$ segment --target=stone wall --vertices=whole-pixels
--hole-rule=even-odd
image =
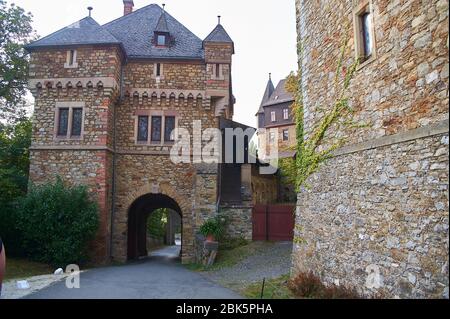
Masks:
[[[226,231],[226,237],[231,238],[242,238],[251,242],[253,234],[253,229],[252,216],[253,206],[228,206],[226,207],[220,207],[220,214],[226,216],[228,220],[228,223]]]
[[[364,2],[369,3],[373,19],[375,38],[375,52],[373,58],[360,65],[350,87],[350,104],[355,111],[355,120],[367,126],[349,132],[339,131],[337,136],[347,137],[347,144],[308,181],[311,188],[299,194],[296,225],[296,244],[293,255],[293,277],[299,271],[314,271],[326,282],[353,286],[366,295],[379,294],[388,298],[417,298],[448,297],[448,120],[449,104],[448,95],[448,1],[396,1],[374,0],[369,1],[321,2],[297,0],[298,32],[305,52],[301,65],[304,76],[302,86],[304,96],[306,129],[308,134],[322,113],[318,109],[333,104],[336,92],[333,86],[334,72],[342,41],[346,34],[350,34],[349,47],[345,54],[344,65],[349,68],[355,57],[353,30],[353,9]]]
[[[336,282],[357,287],[366,294],[384,292],[387,297],[414,298],[448,297],[449,208],[448,203],[448,134],[444,134],[340,156],[332,159],[311,180],[312,188],[298,195],[297,223],[300,227],[295,234],[306,243],[295,246],[294,259],[295,272],[316,269],[325,281],[332,283]],[[366,283],[372,265],[379,269],[382,280],[379,287],[372,287]]]

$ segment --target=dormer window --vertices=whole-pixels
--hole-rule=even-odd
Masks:
[[[166,36],[164,35],[157,35],[157,46],[166,46]]]

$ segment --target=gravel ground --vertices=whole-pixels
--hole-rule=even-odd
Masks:
[[[249,256],[245,259],[234,266],[212,271],[204,272],[202,274],[212,280],[222,285],[233,288],[261,281],[265,278],[277,278],[289,273],[291,265],[292,242],[281,242],[279,243],[253,243],[257,245],[256,253]]]

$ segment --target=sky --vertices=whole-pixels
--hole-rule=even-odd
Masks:
[[[275,85],[283,78],[296,69],[297,62],[296,47],[295,7],[294,0],[163,0],[159,1],[143,0],[134,0],[135,10],[152,3],[166,4],[166,10],[174,17],[203,40],[213,29],[217,23],[217,16],[222,15],[221,22],[235,43],[235,54],[233,58],[233,89],[236,100],[234,120],[255,127],[256,123],[255,115],[259,107],[270,72]],[[33,26],[39,36],[45,36],[77,21],[88,15],[87,6],[93,6],[92,17],[100,24],[106,23],[123,15],[123,0],[66,0],[62,1],[48,0],[15,0],[10,1],[32,13],[34,17]]]

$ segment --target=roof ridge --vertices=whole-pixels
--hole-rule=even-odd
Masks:
[[[147,5],[132,12],[126,15],[123,15],[102,25],[102,26],[106,26],[112,23],[125,18],[128,18],[138,12],[144,9],[154,6],[156,6],[162,9],[158,4],[154,3]]]

